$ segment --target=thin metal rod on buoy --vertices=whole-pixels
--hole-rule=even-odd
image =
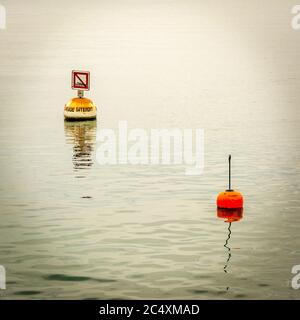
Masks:
[[[84,91],[82,90],[78,90],[77,92],[78,98],[83,98],[84,96]]]
[[[230,154],[228,159],[229,163],[229,192],[231,189],[231,156]]]
[[[241,193],[232,189],[231,182],[231,156],[230,154],[228,158],[229,166],[229,182],[228,189],[227,189],[223,192],[219,193],[216,203],[218,208],[227,209],[234,209],[243,208],[243,197]]]

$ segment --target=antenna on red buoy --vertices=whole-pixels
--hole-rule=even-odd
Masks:
[[[232,191],[231,188],[231,156],[230,154],[228,159],[229,165],[229,187],[228,191]]]
[[[228,158],[229,170],[229,188],[225,191],[220,193],[217,198],[217,204],[218,208],[229,209],[243,208],[243,197],[241,193],[232,189],[231,188],[231,156],[230,154]]]

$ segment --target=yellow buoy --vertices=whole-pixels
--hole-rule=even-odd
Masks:
[[[66,120],[89,120],[96,119],[97,113],[97,108],[94,104],[93,101],[87,98],[81,97],[77,97],[72,99],[65,105],[64,110],[64,116]]]
[[[97,115],[97,108],[94,104],[93,101],[87,98],[84,98],[84,91],[90,91],[90,72],[86,71],[72,70],[72,89],[77,91],[78,97],[72,99],[65,105],[64,110],[64,116],[65,120],[89,120],[96,119]]]

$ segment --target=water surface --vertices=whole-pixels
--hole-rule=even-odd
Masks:
[[[7,10],[7,30],[0,30],[0,105],[1,109],[0,150],[1,181],[0,264],[5,266],[7,273],[7,290],[1,292],[2,299],[86,299],[90,298],[139,299],[300,299],[299,291],[291,289],[292,266],[300,263],[299,131],[300,79],[299,74],[300,32],[290,28],[290,9],[293,3],[288,1],[253,1],[247,4],[236,1],[201,3],[194,1],[91,1],[89,5],[76,1],[52,1],[47,4],[32,0],[23,3],[12,0],[3,2]],[[95,157],[98,145],[95,135],[100,128],[117,128],[119,120],[127,120],[130,128],[203,128],[205,132],[205,168],[202,176],[185,176],[183,166],[132,166],[128,165],[100,166]],[[72,69],[89,69],[92,76],[91,92],[87,94],[98,105],[99,115],[97,121],[64,123],[62,113],[64,104],[76,93],[70,90],[70,73]],[[229,225],[217,217],[215,202],[216,195],[227,187],[227,156],[230,152],[233,158],[233,186],[242,192],[245,198],[244,218]]]

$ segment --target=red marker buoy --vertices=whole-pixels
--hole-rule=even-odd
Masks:
[[[243,197],[241,193],[232,189],[231,188],[231,155],[229,155],[229,188],[223,192],[220,193],[217,198],[217,206],[218,208],[229,209],[234,209],[243,208]]]

